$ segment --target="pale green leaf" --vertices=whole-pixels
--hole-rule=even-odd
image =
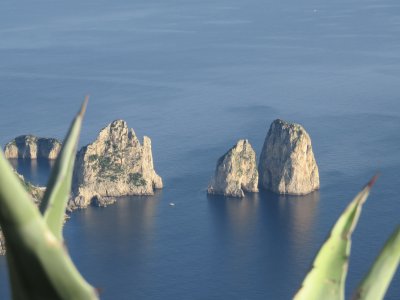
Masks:
[[[398,227],[391,236],[376,259],[372,267],[357,289],[355,296],[352,298],[355,300],[378,300],[383,299],[390,283],[398,267],[400,259],[400,227]]]
[[[64,221],[66,207],[70,194],[72,180],[73,170],[76,154],[82,121],[88,100],[88,97],[86,97],[81,109],[75,118],[63,143],[62,148],[58,156],[52,171],[51,176],[40,206],[40,210],[44,216],[44,218],[50,229],[59,240],[63,240],[62,233],[62,229]]]
[[[376,175],[354,199],[348,206],[339,218],[333,227],[329,236],[317,254],[311,269],[305,278],[300,289],[294,297],[295,300],[344,300],[344,289],[348,266],[348,259],[350,254],[351,244],[351,235],[358,221],[363,203],[365,202],[369,194],[371,187],[376,179]]]

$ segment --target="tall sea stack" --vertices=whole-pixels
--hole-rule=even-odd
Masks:
[[[208,188],[208,194],[217,194],[234,197],[244,197],[244,192],[258,192],[258,173],[256,163],[256,154],[248,140],[239,140],[235,146],[230,149],[227,153],[220,158],[217,163],[214,177]]]
[[[313,152],[310,137],[306,131],[301,125],[294,123],[290,123],[277,119],[271,125],[265,140],[263,148],[261,153],[259,165],[260,187],[281,194],[304,195],[318,189],[320,185],[318,167]]]
[[[84,147],[78,152],[74,172],[72,193],[73,191],[73,198],[70,202],[70,207],[86,207],[95,199],[99,200],[103,197],[114,197],[132,195],[150,195],[154,194],[154,189],[159,189],[163,187],[162,178],[155,172],[154,168],[151,145],[151,139],[145,136],[141,145],[133,130],[128,128],[127,123],[122,120],[116,120],[103,129],[102,129],[97,138],[94,142]]]

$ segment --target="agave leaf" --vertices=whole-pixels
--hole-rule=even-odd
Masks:
[[[12,248],[8,244],[12,234],[13,234],[12,229],[16,227],[28,226],[30,220],[34,214],[36,209],[31,200],[21,181],[13,171],[9,171],[11,168],[0,149],[0,223],[7,245],[7,258],[9,266],[9,274],[13,299],[28,299],[27,297],[23,297],[24,292],[23,289],[22,277],[18,277],[17,269],[10,266],[14,264],[14,259],[11,258]],[[20,209],[19,206],[27,208],[25,209]],[[16,201],[13,199],[19,199]]]
[[[40,206],[40,210],[44,216],[45,220],[53,234],[60,240],[63,240],[62,229],[64,221],[64,217],[67,204],[70,193],[73,169],[83,116],[85,111],[88,100],[88,97],[86,97],[80,110],[76,116],[63,143],[62,148],[58,156],[52,171],[51,176]]]
[[[348,265],[348,260],[351,248],[351,235],[354,230],[360,215],[362,206],[369,194],[371,188],[377,177],[375,176],[350,203],[334,225],[329,236],[317,254],[311,269],[305,278],[300,289],[294,297],[295,300],[344,300],[344,288]]]
[[[388,240],[366,276],[360,284],[353,299],[356,300],[376,300],[383,299],[386,293],[388,287],[398,267],[400,259],[400,226],[393,233]]]
[[[0,152],[0,224],[5,238],[7,249],[7,258],[13,299],[93,299],[97,299],[97,295],[94,289],[83,278],[74,265],[66,251],[62,241],[56,238],[42,217],[39,211],[32,201],[1,151]]]

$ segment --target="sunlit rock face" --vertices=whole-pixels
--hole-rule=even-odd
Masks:
[[[122,120],[116,120],[103,129],[102,129],[97,138],[94,142],[84,147],[78,152],[74,170],[73,183],[73,196],[70,202],[70,208],[80,208],[88,206],[94,199],[102,199],[102,197],[114,197],[132,195],[153,195],[155,189],[159,189],[163,187],[162,178],[155,172],[154,168],[151,145],[151,139],[145,136],[143,139],[143,144],[140,143],[133,130],[128,128],[127,123]]]
[[[219,194],[234,197],[244,197],[244,192],[258,192],[258,174],[256,162],[256,154],[248,140],[239,140],[235,146],[233,147],[224,155],[218,160],[214,177],[208,188],[208,194]]]
[[[279,119],[274,121],[271,125],[265,140],[260,159],[259,165],[260,187],[271,190],[276,193],[283,194],[304,195],[318,189],[320,185],[318,168],[314,156],[310,137],[304,128],[300,124],[290,123]]]
[[[50,160],[56,159],[61,149],[61,142],[56,139],[52,138],[41,138],[31,135],[23,135],[17,137],[8,143],[6,145],[4,151],[6,158],[11,159],[16,159],[20,158],[27,159],[35,159],[39,158],[52,159]]]

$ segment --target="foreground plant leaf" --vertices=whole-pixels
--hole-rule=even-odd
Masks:
[[[351,248],[351,237],[359,218],[362,206],[369,194],[371,188],[378,176],[375,176],[363,189],[346,208],[333,227],[329,236],[317,254],[311,269],[305,278],[300,289],[294,297],[295,300],[340,300],[344,299],[344,288],[348,265],[348,260]]]
[[[80,111],[76,116],[63,143],[62,148],[58,156],[52,171],[48,185],[40,205],[40,209],[49,228],[52,232],[59,240],[63,241],[62,231],[64,220],[65,211],[70,193],[72,180],[73,170],[79,138],[81,126],[86,107],[88,101],[88,97],[86,97]]]
[[[97,299],[97,295],[93,287],[89,285],[77,270],[66,251],[63,242],[55,236],[32,201],[8,162],[0,150],[0,224],[5,238],[7,250],[7,256],[10,278],[12,297],[17,300],[34,299]]]
[[[390,283],[398,267],[400,259],[400,226],[393,233],[383,248],[366,276],[360,284],[353,299],[356,300],[378,300],[383,299]]]

